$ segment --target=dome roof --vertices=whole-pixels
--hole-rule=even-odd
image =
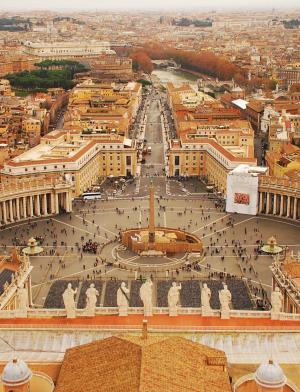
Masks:
[[[26,383],[30,380],[32,376],[32,372],[31,371],[23,360],[17,359],[13,359],[12,361],[8,362],[4,368],[3,372],[1,376],[1,379],[4,385],[9,386],[13,386],[22,385]]]
[[[272,388],[276,388],[284,386],[286,383],[287,379],[281,367],[277,364],[270,360],[269,363],[264,363],[260,365],[255,374],[255,380],[257,384],[263,387]]]

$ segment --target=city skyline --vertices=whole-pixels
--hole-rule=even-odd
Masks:
[[[257,10],[279,8],[285,9],[294,8],[299,8],[299,2],[296,0],[290,0],[286,1],[280,0],[266,0],[263,2],[257,0],[253,0],[249,6],[249,3],[236,5],[236,2],[232,0],[227,0],[223,1],[219,0],[213,0],[209,2],[206,0],[187,0],[183,5],[181,1],[177,0],[166,0],[163,4],[157,0],[145,0],[142,5],[136,0],[128,0],[124,1],[118,0],[88,0],[83,3],[81,0],[75,0],[71,2],[62,2],[58,0],[54,0],[50,3],[43,4],[39,1],[35,0],[27,0],[26,3],[21,0],[15,0],[9,3],[1,1],[2,9],[6,11],[13,10],[81,10],[110,9],[114,10],[118,9],[123,10],[132,10],[137,9],[154,10],[164,9],[162,10],[181,9],[206,9],[210,10],[214,9],[218,10],[227,9],[235,9],[239,10],[252,9],[259,9]]]

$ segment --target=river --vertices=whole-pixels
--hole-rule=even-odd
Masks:
[[[153,71],[151,75],[154,76],[156,80],[159,79],[159,81],[163,84],[167,84],[165,83],[171,82],[175,84],[188,83],[193,86],[193,87],[197,85],[197,80],[199,77],[186,71],[179,70],[165,69],[157,69]]]

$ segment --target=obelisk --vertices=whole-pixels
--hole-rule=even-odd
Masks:
[[[155,201],[154,197],[155,189],[152,180],[151,181],[149,189],[150,194],[149,203],[149,243],[154,243],[155,241],[155,221],[154,217],[155,211]]]

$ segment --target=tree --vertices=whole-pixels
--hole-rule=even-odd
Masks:
[[[146,52],[138,50],[139,51],[136,51],[131,54],[131,58],[133,62],[133,68],[136,70],[141,70],[146,73],[150,75],[154,68],[151,60],[149,56]]]

